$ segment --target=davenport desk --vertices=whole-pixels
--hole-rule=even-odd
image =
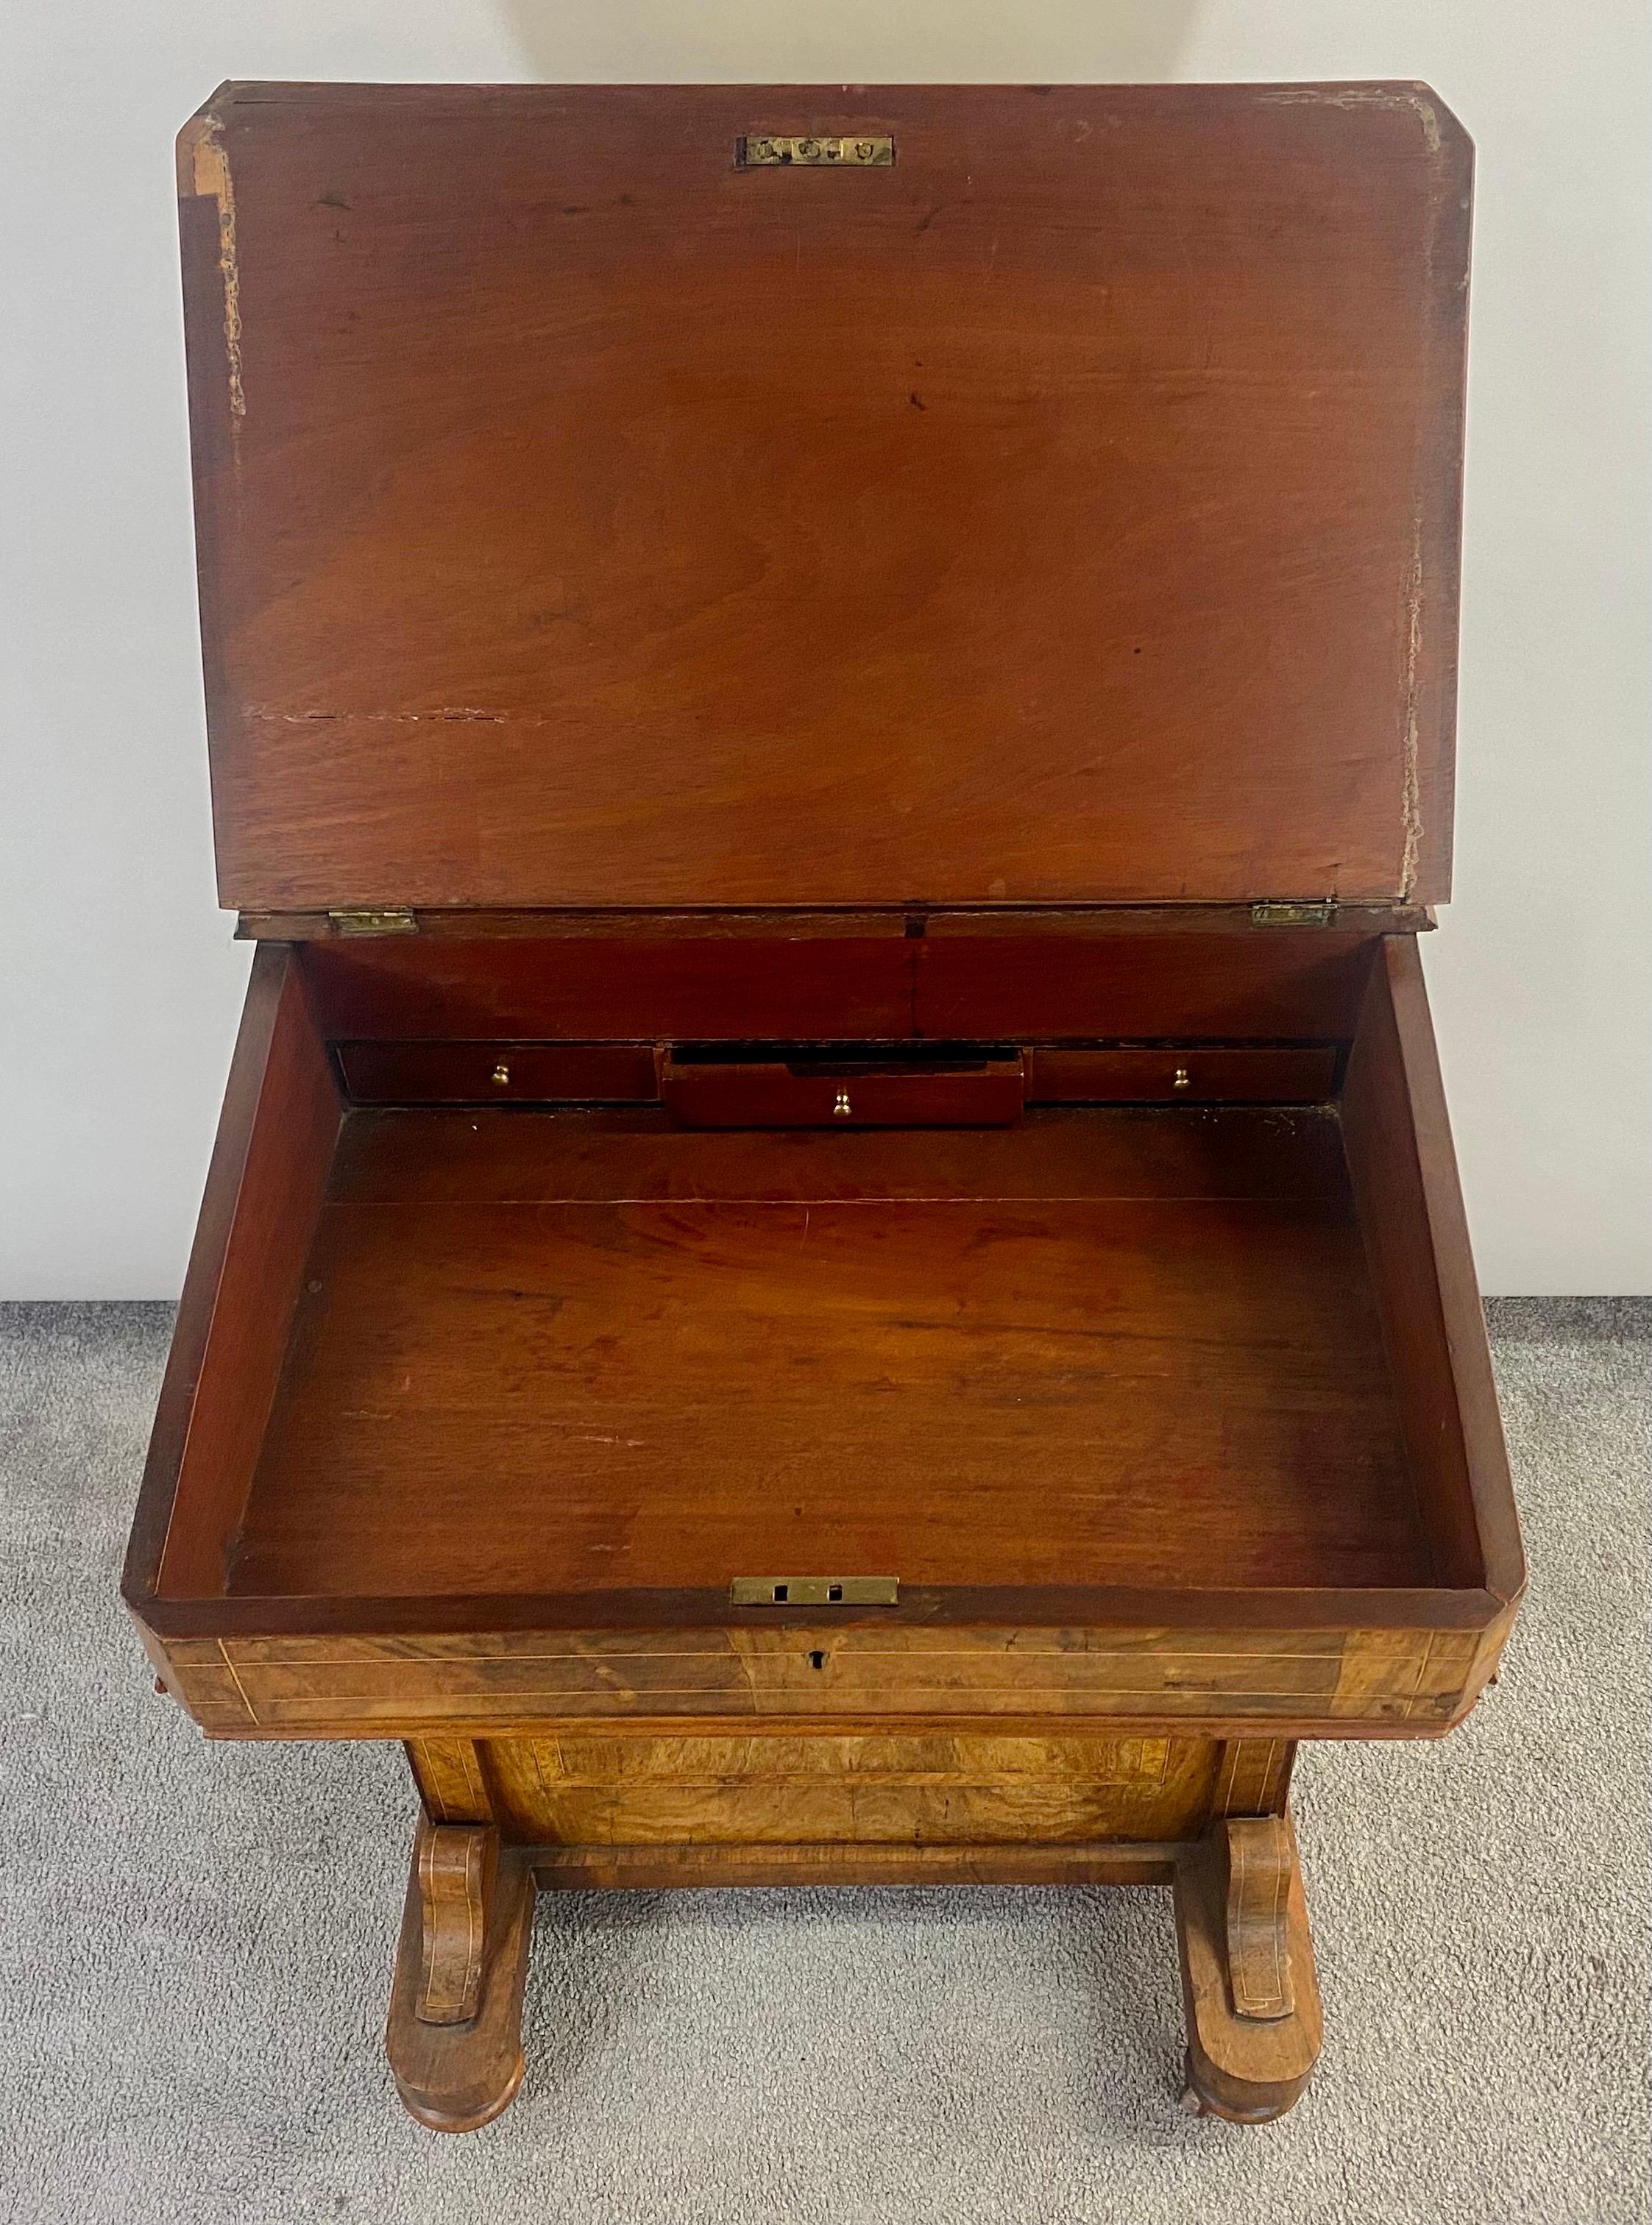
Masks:
[[[520,2003],[536,1889],[808,1882],[1170,1883],[1181,1945],[1191,2108],[1257,2122],[1294,2102],[1320,2049],[1319,2003],[1287,1796],[1300,1741],[1441,1735],[1494,1671],[1524,1575],[1416,940],[1448,891],[1470,147],[1435,97],[1410,84],[1179,88],[225,86],[181,136],[180,186],[203,636],[219,892],[256,946],[249,994],[132,1539],[124,1591],[162,1683],[212,1738],[403,1741],[420,1800],[388,2034],[402,2098],[425,2124],[461,2130],[502,2109],[521,2078]]]

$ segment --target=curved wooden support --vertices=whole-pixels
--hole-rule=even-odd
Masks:
[[[1235,2014],[1253,2020],[1277,2020],[1290,2016],[1295,2006],[1295,1988],[1290,1958],[1287,1914],[1292,1880],[1298,1870],[1293,1834],[1282,1816],[1230,1819],[1225,1825],[1228,1876],[1225,1913],[1229,1994]]]
[[[1186,2107],[1242,2124],[1280,2117],[1305,2091],[1321,2050],[1321,2013],[1294,1834],[1283,1813],[1217,1817],[1198,1839],[1105,1840],[994,1848],[906,1843],[647,1841],[630,1845],[546,1837],[538,1813],[515,1819],[510,1844],[492,1821],[433,1822],[431,1813],[454,1812],[427,1791],[415,1841],[387,2031],[388,2054],[404,2107],[433,2130],[463,2131],[484,2125],[506,2108],[522,2080],[521,2011],[538,1866],[549,1886],[794,1881],[802,1873],[830,1882],[1002,1878],[1024,1882],[1078,1875],[1113,1883],[1172,1881],[1187,2025]]]
[[[495,1829],[467,1826],[427,1825],[416,1835],[415,1867],[419,1890],[422,1928],[420,1974],[415,2005],[418,2018],[426,2023],[458,2024],[474,2020],[480,2000],[488,1905],[496,1889],[499,1839]]]
[[[500,1848],[497,1829],[483,1825],[436,1825],[420,1818],[397,1959],[386,2037],[387,2051],[403,2103],[415,2118],[432,2129],[454,2132],[474,2129],[499,2114],[516,2094],[524,2070],[519,2028],[535,1893],[531,1868],[519,1850]]]
[[[1306,2088],[1322,2047],[1322,2017],[1294,1835],[1287,1816],[1267,1816],[1217,1822],[1178,1861],[1174,1892],[1188,2038],[1185,2107],[1239,2123],[1264,2123],[1286,2114]]]

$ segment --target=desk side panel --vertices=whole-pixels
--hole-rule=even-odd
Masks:
[[[1512,1611],[1524,1588],[1526,1574],[1484,1321],[1419,951],[1413,937],[1386,937],[1370,976],[1345,1079],[1341,1130],[1420,1511],[1431,1537],[1440,1582],[1481,1585]]]
[[[215,1594],[223,1582],[225,1550],[240,1517],[280,1370],[293,1303],[331,1165],[341,1110],[325,1048],[315,1029],[290,950],[265,944],[256,955],[130,1538],[122,1593],[142,1624],[156,1595]]]

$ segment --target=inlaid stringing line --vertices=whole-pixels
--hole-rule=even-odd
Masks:
[[[1260,1784],[1257,1791],[1256,1803],[1259,1810],[1263,1807],[1270,1795],[1279,1741],[1271,1738],[1268,1742],[1263,1753]]]
[[[1272,1998],[1275,2003],[1282,2004],[1285,1994],[1283,1901],[1288,1881],[1287,1867],[1283,1862],[1276,1862],[1274,1867],[1273,1899],[1269,1924],[1274,1971]]]
[[[423,1923],[428,1935],[435,1909],[433,1867],[434,1837],[427,1833],[419,1846],[419,1865]],[[422,2014],[428,2013],[432,2004],[432,1994],[436,1975],[434,1961],[427,1956],[422,1972],[420,2009]]]
[[[1275,1865],[1269,1921],[1270,1945],[1273,1971],[1268,2000],[1276,2004],[1283,1999],[1282,1938],[1280,1930],[1281,1894],[1286,1875],[1282,1866]],[[1235,1886],[1240,1922],[1244,1922],[1248,1906],[1248,1858],[1245,1835],[1242,1834],[1236,1847],[1236,1866]]]
[[[247,1695],[221,1636],[217,1641],[218,1649],[225,1668],[246,1711],[247,1716],[256,1726],[260,1720]]]
[[[330,1211],[461,1209],[475,1206],[577,1208],[656,1207],[667,1213],[688,1207],[709,1208],[770,1207],[778,1209],[863,1206],[952,1205],[969,1207],[1006,1204],[1102,1205],[1140,1203],[1159,1205],[1242,1205],[1276,1209],[1293,1208],[1300,1201],[1293,1198],[1253,1197],[1242,1193],[1189,1195],[1148,1193],[1056,1196],[1039,1192],[997,1196],[911,1194],[886,1196],[830,1197],[651,1195],[594,1198],[590,1196],[416,1196],[407,1199],[337,1198],[328,1201]]]
[[[467,1926],[465,1981],[467,1987],[473,1971],[479,1961],[478,1926],[481,1904],[480,1882],[482,1863],[480,1838],[473,1834],[467,1842],[465,1886]]]
[[[789,1648],[778,1644],[766,1648],[667,1648],[611,1655],[583,1651],[560,1652],[309,1654],[295,1657],[257,1656],[245,1660],[248,1670],[340,1665],[369,1667],[501,1665],[517,1662],[583,1661],[605,1668],[630,1661],[788,1658]],[[1070,1649],[1021,1646],[938,1647],[891,1647],[857,1645],[848,1633],[836,1633],[833,1639],[841,1657],[859,1659],[1054,1658],[1077,1662],[1153,1658],[1172,1661],[1243,1660],[1268,1661],[1341,1661],[1342,1648],[1328,1652],[1202,1649],[1156,1654],[1147,1647]],[[801,1627],[795,1636],[812,1635],[818,1626]]]
[[[1433,1647],[1436,1633],[1431,1631],[1427,1633],[1420,1656],[1412,1693],[1407,1702],[1407,1714],[1414,1714],[1423,1700],[1422,1686]]]
[[[963,1699],[1021,1694],[1102,1701],[1111,1698],[1147,1697],[1166,1702],[1185,1702],[1205,1715],[1213,1712],[1213,1702],[1230,1702],[1239,1708],[1256,1701],[1311,1702],[1331,1696],[1322,1690],[1274,1690],[1249,1686],[1236,1690],[1107,1686],[1089,1689],[1065,1685],[1039,1687],[1008,1683],[975,1686],[905,1685],[901,1696],[940,1693]],[[689,1697],[715,1702],[731,1697],[738,1688],[709,1690],[698,1687],[652,1687],[639,1691],[557,1689],[435,1694],[404,1700],[408,1705],[434,1705],[440,1702],[473,1701],[484,1715],[491,1708],[544,1700],[569,1702],[622,1699],[641,1702],[668,1697]],[[353,1707],[389,1700],[403,1704],[403,1695],[384,1694],[307,1695],[264,1698],[265,1709]],[[835,1712],[825,1694],[817,1709],[797,1708],[800,1720],[817,1712],[829,1716]],[[778,1688],[755,1696],[778,1702],[797,1696]],[[453,1720],[473,1720],[455,1714]]]
[[[1231,1799],[1238,1755],[1237,1742],[1229,1742],[1224,1750],[1216,1801],[1217,1811],[1226,1814]]]

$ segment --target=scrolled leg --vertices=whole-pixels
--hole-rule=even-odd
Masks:
[[[402,2101],[415,2119],[435,2130],[473,2130],[499,2114],[513,2097],[522,2080],[521,2012],[534,1902],[532,1872],[519,1851],[500,1846],[497,1829],[482,1824],[442,1825],[420,1818],[397,1959],[386,2038],[387,2051]]]
[[[1178,1862],[1174,1897],[1187,2027],[1185,2108],[1240,2123],[1263,2123],[1284,2115],[1306,2089],[1322,2047],[1322,2018],[1294,1834],[1286,1816],[1218,1821]]]

